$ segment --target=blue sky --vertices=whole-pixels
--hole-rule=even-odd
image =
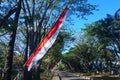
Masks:
[[[93,13],[95,14],[88,16],[85,17],[89,20],[84,20],[82,19],[80,20],[76,18],[74,20],[74,26],[71,26],[73,30],[74,29],[76,32],[80,32],[80,29],[86,26],[83,25],[88,23],[89,24],[96,21],[100,19],[102,19],[106,18],[106,14],[109,14],[114,15],[115,11],[119,9],[120,7],[120,0],[88,0],[89,3],[93,4],[98,5],[98,7],[99,11],[94,11]]]

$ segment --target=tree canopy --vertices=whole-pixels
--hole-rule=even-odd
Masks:
[[[71,15],[75,15],[79,17],[79,18],[83,18],[87,15],[93,14],[92,13],[92,11],[96,9],[96,5],[93,5],[89,4],[87,0],[78,0],[80,1],[72,0],[3,0],[1,1],[0,2],[0,37],[2,41],[0,43],[3,44],[7,47],[7,52],[6,50],[5,55],[8,57],[4,57],[6,60],[4,68],[4,79],[11,80],[12,65],[14,61],[13,59],[14,55],[15,52],[15,54],[18,53],[24,55],[24,62],[22,63],[25,63],[28,58],[33,52],[37,46],[39,42],[43,39],[46,34],[52,27],[58,18],[65,7],[69,7],[69,11],[67,15],[67,19],[66,22],[73,20],[71,19]],[[31,80],[32,78],[32,72],[27,72],[25,69],[24,72],[24,80]],[[57,46],[58,51],[62,48],[64,44],[63,43],[65,42],[63,42],[61,46]],[[62,41],[64,40],[60,39],[60,41]],[[65,26],[68,27],[70,26]],[[5,41],[4,39],[5,36]],[[59,43],[57,44],[59,45]],[[61,52],[57,52],[59,53]],[[1,51],[2,53],[2,50]]]
[[[114,71],[116,71],[118,68],[117,66],[115,70],[115,68],[116,65],[120,58],[120,49],[119,45],[120,41],[120,22],[119,17],[115,17],[118,16],[119,16],[119,12],[120,10],[118,9],[119,10],[115,12],[115,15],[113,15],[107,14],[107,17],[103,19],[98,20],[93,23],[86,25],[86,28],[82,29],[83,31],[83,35],[79,38],[83,38],[80,40],[76,40],[78,41],[76,45],[72,48],[65,54],[63,56],[63,63],[64,63],[69,67],[71,66],[74,70],[84,72],[92,72],[97,70],[101,72],[104,70],[105,71],[109,71],[113,70],[113,66],[114,67]],[[69,62],[69,66],[68,64]]]

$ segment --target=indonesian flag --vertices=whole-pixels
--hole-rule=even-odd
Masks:
[[[63,12],[60,17],[59,17],[57,21],[52,28],[41,42],[40,44],[39,42],[39,44],[35,50],[32,54],[27,61],[25,65],[28,69],[29,72],[30,70],[33,66],[37,64],[38,60],[42,59],[42,58],[46,53],[51,46],[52,46],[56,39],[61,27],[63,21],[65,17],[66,13],[68,9],[69,8],[65,8]]]

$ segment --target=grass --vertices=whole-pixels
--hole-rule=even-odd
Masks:
[[[118,75],[110,75],[106,73],[107,74],[102,74],[90,76],[91,79],[100,80],[120,80],[120,76]]]
[[[111,77],[105,76],[107,77],[103,76],[105,77],[91,77],[91,79],[100,80],[120,80],[120,77]]]
[[[112,75],[108,73],[102,73],[98,74],[94,73],[77,73],[78,77],[79,76],[89,77],[90,79],[97,80],[120,80],[120,75]]]
[[[46,71],[40,74],[41,78],[41,80],[51,80],[54,74],[49,71]],[[17,75],[18,72],[16,71],[12,71],[11,79],[12,78],[11,80],[14,80]],[[2,80],[1,76],[0,75],[0,80]],[[36,80],[36,79],[35,78],[35,80]]]

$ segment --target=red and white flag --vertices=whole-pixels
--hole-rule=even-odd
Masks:
[[[65,8],[63,12],[59,18],[58,19],[54,26],[52,28],[41,42],[40,44],[39,42],[39,44],[35,50],[32,54],[27,61],[25,65],[28,69],[29,72],[30,70],[33,66],[37,64],[38,60],[42,59],[42,58],[46,53],[51,46],[52,46],[56,39],[60,29],[62,25],[62,23],[65,17],[66,13],[68,9],[69,8]]]

